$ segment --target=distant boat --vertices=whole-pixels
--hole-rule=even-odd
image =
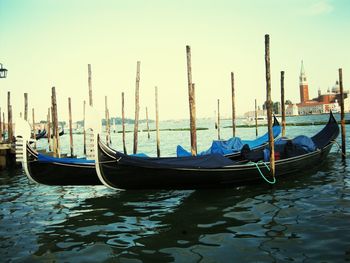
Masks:
[[[59,132],[59,136],[65,135],[64,134],[64,129],[62,128],[63,129]],[[47,133],[42,137],[40,138],[48,138],[48,134]],[[51,134],[51,138],[53,138],[53,134]]]
[[[38,140],[42,138],[44,138],[44,137],[46,134],[46,130],[45,129],[41,131],[39,130],[38,134],[37,132],[35,139],[36,137],[36,140]]]
[[[255,126],[256,122],[255,121],[255,116],[251,117],[248,117],[242,121],[244,125],[253,126]],[[260,115],[258,116],[257,117],[257,124],[260,125],[267,125],[268,121],[267,123],[267,116],[265,115]]]

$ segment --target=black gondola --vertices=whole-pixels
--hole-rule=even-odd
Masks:
[[[28,143],[26,147],[27,161],[22,165],[26,167],[25,171],[29,179],[38,183],[48,185],[102,185],[96,173],[94,160],[89,160],[77,158],[57,158],[41,154],[41,153],[36,152]]]
[[[38,140],[45,137],[46,135],[46,130],[44,129],[40,131],[36,134],[35,138]]]
[[[18,139],[17,143],[27,144],[23,146],[23,150],[20,151],[23,159],[22,164],[24,170],[27,176],[30,180],[40,184],[51,185],[102,185],[96,173],[94,160],[90,160],[74,158],[57,158],[39,153],[31,147],[29,142],[25,143],[21,135]],[[238,153],[229,156],[234,158],[239,157]],[[29,127],[27,122],[21,124]],[[279,125],[279,123],[275,121],[275,126]],[[60,134],[61,136],[63,133],[63,129]],[[41,133],[46,132],[44,129]],[[20,123],[21,119],[17,122]]]
[[[30,146],[31,139],[30,138],[30,128],[29,123],[20,118],[16,123],[16,129],[18,125],[16,144],[16,157],[17,161],[22,163],[22,168],[24,169],[25,173],[30,180],[40,184],[51,185],[102,185],[96,173],[95,164],[95,160],[88,160],[80,158],[56,158],[39,153]]]
[[[64,134],[64,129],[62,128],[63,129],[59,132],[59,136],[65,135]],[[48,138],[48,134],[47,133],[42,137],[40,138],[46,138],[47,139]],[[53,134],[50,135],[51,139],[53,138]]]
[[[211,155],[191,157],[143,158],[132,156],[128,156],[113,150],[100,141],[99,136],[97,136],[96,152],[97,150],[96,169],[97,173],[102,183],[107,186],[116,189],[189,189],[212,188],[224,188],[242,185],[247,185],[262,181],[262,175],[270,174],[268,168],[270,162],[249,162],[235,161],[220,155]],[[314,151],[305,153],[296,151],[290,155],[276,161],[275,166],[276,177],[297,173],[320,165],[327,156],[331,149],[333,144],[339,133],[339,127],[332,113],[330,113],[329,121],[323,129],[311,138],[316,148]],[[255,151],[255,155],[260,153]]]

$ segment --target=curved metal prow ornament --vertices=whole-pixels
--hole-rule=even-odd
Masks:
[[[31,139],[32,130],[30,125],[27,121],[22,118],[18,118],[15,123],[16,123],[16,139],[15,148],[16,158],[16,162],[21,162],[23,170],[30,181],[37,183],[39,183],[34,179],[33,179],[29,172],[28,168],[27,153],[27,143],[34,142],[34,141],[35,140]]]

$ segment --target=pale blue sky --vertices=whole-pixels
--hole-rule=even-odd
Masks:
[[[350,82],[350,35],[350,0],[318,0],[196,1],[150,1],[24,0],[0,0],[0,61],[9,70],[7,79],[0,79],[0,104],[3,109],[6,105],[6,93],[11,90],[14,112],[17,116],[23,109],[23,92],[29,92],[30,108],[35,108],[38,119],[44,119],[50,103],[51,86],[56,86],[58,96],[59,118],[67,119],[67,96],[72,97],[74,119],[82,119],[82,101],[88,99],[87,64],[92,63],[94,104],[102,113],[104,109],[104,95],[108,96],[111,116],[120,115],[121,92],[125,91],[127,117],[133,117],[136,67],[136,61],[141,60],[141,80],[140,87],[141,119],[145,116],[144,108],[148,105],[150,118],[154,118],[154,85],[159,87],[160,119],[188,118],[188,108],[185,45],[191,45],[192,52],[193,80],[196,84],[197,117],[212,117],[216,108],[216,99],[221,99],[221,116],[230,116],[230,72],[234,70],[236,77],[236,107],[239,115],[253,108],[255,97],[261,105],[265,97],[264,34],[270,34],[271,44],[271,63],[273,99],[279,100],[279,79],[281,69],[286,72],[286,97],[295,102],[299,102],[298,78],[301,60],[303,59],[310,88],[310,97],[316,96],[318,87],[324,91],[335,83],[338,68],[343,67],[345,89]]]

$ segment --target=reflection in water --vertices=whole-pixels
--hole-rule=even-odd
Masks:
[[[349,246],[350,234],[350,203],[349,167],[343,164],[338,156],[333,153],[319,170],[293,176],[288,179],[280,180],[275,187],[264,184],[251,187],[242,187],[234,189],[190,191],[133,191],[115,192],[102,187],[50,187],[28,183],[21,173],[2,175],[0,186],[1,209],[0,218],[0,257],[6,261],[10,259],[24,261],[92,262],[110,260],[122,261],[127,260],[171,262],[176,261],[197,262],[203,259],[207,262],[292,261],[341,261],[350,260]]]

